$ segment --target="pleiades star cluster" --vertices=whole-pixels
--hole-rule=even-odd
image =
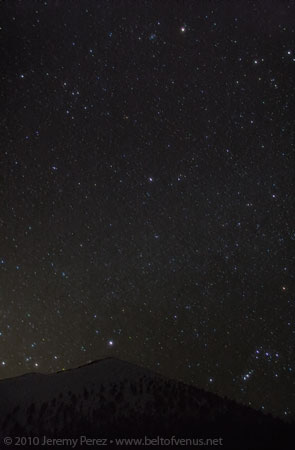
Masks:
[[[141,0],[9,1],[0,4],[1,66],[0,243],[0,378],[32,372],[56,372],[108,356],[118,357],[288,419],[295,416],[295,400],[294,191],[294,117],[290,111],[294,97],[295,50],[295,1],[145,1]]]

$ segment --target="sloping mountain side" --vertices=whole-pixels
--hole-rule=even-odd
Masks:
[[[132,442],[118,443],[117,438],[137,438],[142,440],[137,446],[151,445],[158,448],[170,446],[192,448],[205,445],[214,447],[240,449],[284,449],[291,448],[293,436],[291,425],[242,405],[177,381],[171,380],[153,372],[130,363],[111,358],[107,358],[75,369],[53,374],[30,374],[0,381],[0,410],[1,448],[6,448],[3,437],[11,437],[10,448],[54,448],[54,442],[57,448],[89,448],[85,439],[103,439],[100,443],[89,441],[91,449],[105,444],[109,447],[132,448]],[[23,436],[21,445],[15,440]],[[52,441],[48,439],[61,439],[61,441]],[[154,438],[153,445],[148,439]],[[188,439],[181,442],[176,439]]]

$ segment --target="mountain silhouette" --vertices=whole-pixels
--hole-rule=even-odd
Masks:
[[[293,433],[292,425],[243,405],[178,381],[172,380],[142,367],[113,358],[105,358],[77,368],[50,374],[33,373],[0,381],[0,420],[1,436],[9,436],[12,440],[12,444],[17,445],[15,440],[22,435],[23,443],[21,448],[55,448],[51,441],[43,441],[45,435],[47,439],[77,439],[74,448],[87,448],[85,441],[78,441],[82,437],[92,439],[105,439],[108,447],[120,448],[120,443],[114,439],[146,439],[145,443],[149,443],[148,439],[154,439],[153,447],[167,446],[169,441],[159,441],[159,439],[171,439],[169,446],[179,447],[180,443],[177,439],[187,439],[185,448],[196,448],[197,438],[200,446],[212,446],[224,449],[284,449],[291,448]],[[121,447],[132,448],[137,443],[129,441],[128,445],[123,443]],[[32,437],[36,440],[34,445],[29,445]],[[57,443],[57,449],[62,444]]]

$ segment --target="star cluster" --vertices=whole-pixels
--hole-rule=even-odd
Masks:
[[[0,32],[2,36],[1,113],[2,143],[0,167],[0,378],[36,371],[44,372],[62,370],[110,355],[131,361],[280,416],[294,417],[294,357],[295,335],[294,258],[294,125],[291,115],[291,103],[294,99],[294,2],[234,2],[229,9],[224,2],[101,1],[65,2],[49,0],[40,2],[9,1],[1,4]]]

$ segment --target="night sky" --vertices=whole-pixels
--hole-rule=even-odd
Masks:
[[[0,8],[1,42],[0,265],[0,379],[30,372],[51,372],[74,367],[107,356],[118,357],[272,413],[291,418],[295,416],[294,173],[294,122],[291,109],[294,92],[295,54],[294,50],[295,6],[293,1],[118,1],[29,1],[2,1]]]

